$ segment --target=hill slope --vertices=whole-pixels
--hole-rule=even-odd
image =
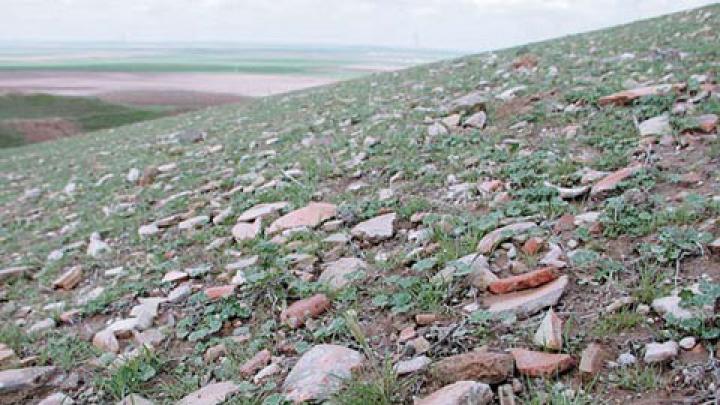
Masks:
[[[172,403],[201,388],[233,403],[281,403],[279,392],[298,400],[335,394],[338,404],[409,403],[455,381],[476,380],[452,386],[484,400],[488,382],[495,395],[515,393],[518,403],[597,403],[683,400],[698,404],[715,398],[716,371],[713,355],[720,331],[713,305],[718,297],[720,217],[720,144],[717,139],[719,6],[714,6],[628,25],[260,100],[248,106],[228,106],[0,152],[2,314],[0,341],[7,346],[0,364],[24,371],[0,371],[0,395],[5,403],[61,392],[81,403],[110,403],[135,392],[158,403]],[[396,378],[391,365],[414,369],[427,361],[435,364]],[[342,385],[332,377],[349,375],[351,367],[357,371]],[[447,389],[435,403],[453,404]]]

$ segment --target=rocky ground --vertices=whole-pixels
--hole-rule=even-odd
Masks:
[[[246,106],[227,106],[0,153],[1,260],[0,395],[1,403],[276,404],[307,401],[340,404],[478,404],[713,403],[717,402],[720,275],[720,149],[718,138],[720,7],[714,6],[629,25],[264,99]]]

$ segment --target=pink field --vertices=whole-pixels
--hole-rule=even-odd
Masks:
[[[24,71],[22,72],[0,72],[0,93],[44,93],[69,96],[91,96],[119,100],[124,98],[123,93],[135,100],[142,100],[145,93],[151,100],[163,94],[162,99],[172,94],[189,93],[204,94],[208,97],[256,97],[277,94],[332,83],[335,79],[330,78],[284,75],[267,75],[220,73],[145,73],[99,72]]]

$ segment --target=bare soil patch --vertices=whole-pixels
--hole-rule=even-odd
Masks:
[[[139,106],[173,106],[176,111],[184,111],[213,106],[228,104],[235,104],[249,101],[251,98],[232,94],[210,93],[190,91],[173,90],[163,91],[119,91],[100,94],[97,97],[104,101],[117,104],[123,104]]]
[[[0,125],[8,127],[22,134],[27,142],[39,142],[72,136],[82,132],[80,127],[75,123],[69,120],[61,118],[44,118],[40,119],[20,119],[3,121]]]
[[[0,93],[44,93],[69,96],[98,96],[109,93],[140,92],[170,92],[184,92],[207,93],[248,97],[256,97],[277,94],[336,82],[333,78],[290,75],[216,73],[144,73],[104,72],[46,71],[15,71],[13,72],[0,72]]]

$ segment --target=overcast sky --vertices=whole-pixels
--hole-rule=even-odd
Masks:
[[[708,0],[0,0],[0,40],[4,42],[31,40],[76,41],[232,41],[267,44],[294,44],[365,45],[399,47],[415,47],[475,51],[499,48],[613,25],[712,3]]]

